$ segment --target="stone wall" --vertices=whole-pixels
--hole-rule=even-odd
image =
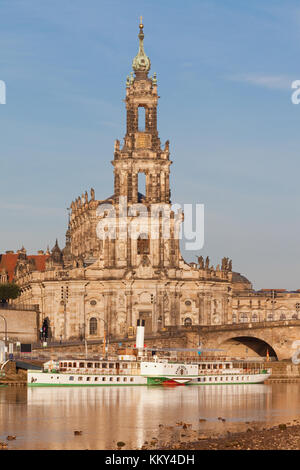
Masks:
[[[13,342],[18,341],[22,343],[32,343],[36,342],[38,338],[39,324],[39,314],[34,310],[24,310],[10,309],[6,308],[4,309],[0,309],[0,336],[3,340],[5,336],[5,322],[2,317],[6,318],[7,326],[7,337],[8,341]]]

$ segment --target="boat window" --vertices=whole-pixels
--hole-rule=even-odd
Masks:
[[[121,381],[120,380],[120,377],[117,377],[117,382]]]
[[[77,367],[77,363],[75,361],[73,364],[73,368],[76,368]]]
[[[127,369],[127,364],[123,364],[122,368],[123,367],[125,369]]]
[[[80,362],[79,365],[80,368],[84,368],[84,363],[82,362]]]
[[[198,382],[202,381],[200,380],[202,379],[198,378]]]
[[[93,363],[87,363],[87,367],[90,368],[94,367],[93,366]]]
[[[70,376],[69,379],[71,381],[75,380],[74,379],[74,376]]]
[[[212,381],[212,377],[209,377],[209,381]]]
[[[223,365],[221,364],[219,364],[219,369],[222,369],[223,367]]]
[[[102,368],[107,368],[107,363],[102,363]]]
[[[226,369],[229,369],[230,368],[230,364],[226,364]]]
[[[123,380],[125,382],[127,382],[127,377],[124,377]]]
[[[68,364],[68,367],[72,367],[72,363],[70,361]]]
[[[102,377],[102,381],[106,381],[106,377]]]
[[[215,377],[215,381],[219,380],[217,379],[219,378]]]
[[[211,369],[211,364],[208,364],[207,367],[209,369]]]
[[[78,381],[82,381],[83,379],[83,377],[78,377]]]
[[[204,369],[206,369],[206,365],[204,364],[202,364],[201,368]]]
[[[96,368],[100,368],[100,363],[95,363],[94,367]]]
[[[112,382],[113,381],[113,377],[110,377],[110,381]]]
[[[133,378],[130,378],[130,382],[133,382]]]
[[[87,381],[91,381],[89,380],[92,378],[88,377],[86,379]]]
[[[203,381],[204,382],[206,382],[206,378],[204,376]]]
[[[67,367],[67,363],[65,361],[63,364],[64,367]]]
[[[213,367],[213,369],[217,369],[217,364],[214,364]]]
[[[114,368],[114,363],[109,363],[109,369],[110,369]]]

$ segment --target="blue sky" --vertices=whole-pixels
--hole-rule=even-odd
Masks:
[[[158,125],[162,142],[170,139],[172,201],[179,203],[203,203],[205,207],[205,246],[199,253],[183,253],[187,261],[194,261],[196,255],[208,255],[215,266],[224,255],[233,259],[233,269],[247,276],[257,288],[300,289],[299,244],[300,227],[299,216],[299,135],[300,105],[293,105],[291,83],[300,78],[300,1],[250,0],[186,0],[129,0],[0,0],[0,79],[5,81],[7,89],[7,105],[0,105],[0,151],[1,165],[0,210],[1,217],[0,252],[19,249],[23,244],[31,254],[54,244],[56,236],[63,247],[69,203],[85,191],[95,187],[96,198],[103,199],[113,193],[113,148],[116,137],[122,140],[125,133],[125,82],[138,47],[138,16],[144,16],[145,50],[152,63],[151,73],[157,72],[160,99]]]

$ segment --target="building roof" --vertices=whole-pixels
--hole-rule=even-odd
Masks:
[[[232,272],[232,282],[235,283],[242,283],[251,285],[251,282],[244,276],[239,273],[235,272]]]
[[[9,282],[13,281],[15,274],[15,270],[20,254],[24,254],[24,252],[18,252],[16,253],[12,252],[8,252],[5,254],[0,254],[0,271],[4,269],[7,273]],[[26,259],[30,260],[34,260],[34,265],[35,263],[36,270],[41,272],[45,270],[46,265],[44,264],[49,256],[48,254],[39,254],[37,255],[26,255]]]

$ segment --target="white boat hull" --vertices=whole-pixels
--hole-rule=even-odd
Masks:
[[[187,377],[182,377],[166,376],[160,377],[136,375],[137,376],[87,374],[57,373],[33,371],[29,370],[27,381],[28,386],[113,386],[136,385],[160,385],[164,382],[167,384],[172,382],[182,385],[222,385],[245,384],[253,384],[262,383],[268,379],[271,374],[267,373],[246,374],[242,375],[238,374],[206,375]]]

